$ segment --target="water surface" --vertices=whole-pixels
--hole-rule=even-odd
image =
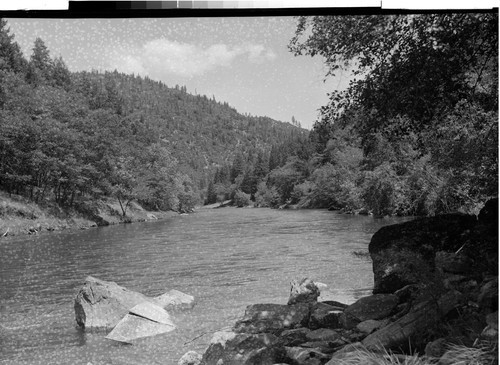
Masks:
[[[402,221],[402,219],[375,219],[371,217],[342,215],[324,210],[282,210],[225,208],[200,211],[166,220],[98,228],[85,231],[18,237],[0,240],[0,363],[9,364],[176,364],[180,356],[189,350],[204,351],[214,331],[232,325],[243,313],[246,305],[258,303],[287,303],[291,279],[308,277],[328,285],[328,292],[340,301],[351,302],[369,293],[374,281],[369,260],[353,256],[352,251],[366,250],[372,234],[382,226]],[[176,289],[195,296],[197,304],[193,310],[171,313],[178,329],[170,333],[140,340],[135,345],[125,345],[104,339],[105,333],[85,333],[75,326],[73,299],[87,274],[110,281],[151,296],[159,295],[170,289]]]

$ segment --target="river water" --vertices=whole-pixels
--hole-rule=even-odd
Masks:
[[[84,231],[9,238],[0,241],[0,364],[154,364],[175,365],[182,354],[190,350],[203,352],[211,338],[211,333],[232,324],[242,316],[246,305],[260,303],[286,304],[291,280],[308,277],[328,285],[327,294],[337,300],[349,303],[370,293],[373,282],[370,260],[354,255],[353,251],[366,250],[372,234],[382,226],[403,221],[396,218],[375,219],[371,217],[342,215],[324,210],[223,209],[200,210],[193,214],[174,217],[166,220],[98,228]],[[87,275],[114,282],[153,297],[171,289],[176,289],[196,297],[196,305],[193,310],[170,313],[178,329],[169,333],[139,340],[133,345],[124,345],[104,338],[106,333],[86,333],[77,328],[74,317],[73,300]]]

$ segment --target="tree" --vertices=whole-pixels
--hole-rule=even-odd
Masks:
[[[296,32],[288,48],[297,55],[323,56],[328,69],[326,77],[334,75],[341,69],[351,72],[351,80],[347,89],[331,92],[329,104],[321,108],[321,118],[314,126],[309,138],[315,146],[319,167],[312,176],[317,187],[325,186],[340,197],[345,186],[356,194],[347,194],[346,198],[361,197],[364,204],[378,214],[428,214],[473,208],[481,201],[498,194],[498,158],[496,149],[498,124],[498,13],[441,13],[435,14],[308,17],[300,17]],[[339,185],[327,183],[323,176],[331,176],[331,181],[342,181],[341,177],[348,176],[350,180]],[[360,145],[345,138],[349,135],[359,137]],[[347,163],[345,168],[336,164],[340,161]],[[362,159],[360,164],[359,146],[362,150]],[[350,176],[349,170],[358,172]]]
[[[214,182],[211,180],[208,185],[207,191],[207,195],[205,204],[212,204],[216,203],[217,199],[217,194],[214,187]]]
[[[54,60],[53,65],[52,76],[51,78],[54,86],[61,87],[68,90],[71,84],[71,79],[70,72],[62,58],[63,57],[59,57]]]
[[[50,56],[49,51],[45,44],[41,38],[37,37],[34,43],[34,45],[28,66],[28,79],[32,84],[37,85],[45,82],[51,78],[53,70],[53,62]]]
[[[235,179],[239,176],[244,174],[245,168],[245,161],[243,155],[239,150],[234,157],[231,169],[231,173],[230,178],[231,176],[231,182],[235,183]]]
[[[268,174],[269,170],[269,159],[266,153],[262,150],[260,150],[257,156],[257,160],[254,169],[254,173],[257,180],[261,180]]]
[[[450,13],[446,14],[322,17],[300,18],[296,32],[288,47],[296,54],[322,55],[328,67],[328,75],[334,75],[339,69],[352,69],[353,79],[346,91],[332,92],[329,105],[322,109],[324,116],[337,117],[354,106],[362,107],[373,112],[362,126],[366,133],[385,128],[384,121],[399,115],[406,115],[418,124],[409,127],[418,129],[465,97],[479,97],[478,91],[487,86],[486,74],[497,79],[498,47],[497,14]]]
[[[6,20],[0,18],[0,70],[5,71],[11,71],[16,73],[20,73],[25,71],[26,65],[26,61],[23,57],[19,46],[14,40],[14,35],[10,34],[10,30],[7,26]]]

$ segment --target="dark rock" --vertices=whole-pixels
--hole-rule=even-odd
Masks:
[[[339,319],[339,315],[343,312],[336,307],[323,303],[316,303],[311,310],[311,314],[308,327],[311,329],[324,328],[340,328]]]
[[[295,329],[288,330],[284,330],[280,335],[279,340],[282,345],[287,346],[297,346],[302,344],[308,341],[307,334],[312,331],[308,328],[303,327]]]
[[[381,328],[388,324],[388,320],[387,319],[385,320],[367,320],[360,323],[356,326],[357,330],[364,333],[369,334],[380,328]]]
[[[414,299],[418,295],[419,289],[417,285],[411,284],[413,285],[407,285],[400,289],[394,292],[394,294],[398,297],[399,303],[405,303],[409,301]]]
[[[337,347],[346,343],[344,342],[339,339],[338,340],[332,341],[312,341],[304,342],[304,343],[300,345],[300,347],[307,348],[312,348],[326,354],[330,354],[334,352],[336,347]]]
[[[482,330],[481,334],[481,338],[491,341],[495,341],[498,342],[498,311],[495,312],[489,314],[486,316],[486,320],[487,326]]]
[[[236,322],[234,328],[234,332],[255,333],[267,332],[278,333],[284,330],[307,326],[310,315],[310,309],[308,304],[303,303],[291,305],[267,304],[257,304],[248,306],[242,319]]]
[[[356,327],[358,323],[372,319],[381,319],[385,318],[391,314],[397,306],[399,301],[397,296],[392,294],[377,294],[362,298],[345,309],[343,313],[340,316],[341,323],[344,328],[349,329]]]
[[[489,313],[498,310],[498,277],[496,277],[481,286],[479,296],[478,294],[477,302],[479,306],[484,312]]]
[[[453,252],[440,251],[435,254],[435,264],[436,268],[440,269],[444,272],[456,274],[468,274],[471,270],[472,260],[464,255],[462,254],[457,254]]]
[[[447,314],[458,306],[463,302],[463,297],[459,292],[453,291],[449,291],[440,297],[437,301],[433,299],[420,303],[410,310],[411,311],[394,322],[367,336],[362,342],[365,347],[370,350],[391,349],[396,348],[407,343],[409,338],[415,335],[424,336],[431,327]]]
[[[498,233],[499,229],[498,216],[498,197],[487,202],[485,206],[480,212],[478,218],[478,223],[474,229],[469,233],[467,242],[463,247],[462,253],[473,259],[473,263],[471,269],[473,273],[487,273],[491,275],[498,275],[498,257],[499,253],[498,248]]]
[[[392,293],[408,284],[427,282],[434,269],[434,258],[437,251],[457,252],[467,241],[467,237],[463,233],[472,229],[476,224],[476,217],[471,215],[457,214],[448,214],[434,217],[422,218],[399,224],[383,227],[374,234],[369,245],[369,251],[373,262],[374,282],[374,293]]]
[[[285,350],[287,359],[292,363],[298,365],[322,365],[326,363],[331,357],[326,354],[322,353],[319,351],[314,349],[298,347],[286,347]]]
[[[438,339],[428,343],[425,348],[425,354],[428,358],[435,359],[439,359],[446,351],[446,347],[447,343],[445,338],[440,338]]]
[[[320,302],[331,306],[338,310],[343,310],[349,306],[349,305],[337,301],[331,300],[327,300]]]
[[[477,290],[478,284],[476,280],[471,279],[466,276],[453,274],[449,274],[444,277],[443,281],[443,285],[445,289],[450,290],[456,290],[470,297],[469,300],[477,300],[477,292],[475,296],[474,294]]]
[[[299,303],[315,303],[320,294],[319,290],[315,283],[311,279],[305,278],[300,281],[293,280],[291,283],[291,291],[289,299],[287,304],[289,305]]]
[[[499,203],[498,198],[494,198],[487,201],[485,205],[479,213],[478,218],[479,223],[486,226],[490,227],[496,231],[491,233],[497,234],[498,222],[499,222],[498,209]]]
[[[319,328],[321,329],[314,330],[308,333],[306,336],[309,341],[333,341],[337,340],[341,337],[339,333],[332,329],[323,328]]]
[[[277,340],[276,336],[266,333],[257,334],[237,333],[226,331],[214,333],[209,346],[204,354],[202,358],[201,364],[206,365],[218,365],[222,364],[243,365],[270,365],[284,361],[285,355],[285,351],[283,347],[276,345]]]
[[[365,349],[361,342],[355,342],[357,343],[353,343],[345,345],[345,346],[334,353],[331,358],[326,364],[327,365],[338,365],[343,360],[347,357],[353,352],[360,351],[364,351]]]

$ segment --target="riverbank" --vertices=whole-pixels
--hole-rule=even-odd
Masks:
[[[47,203],[43,205],[34,203],[21,196],[7,194],[0,191],[0,237],[23,235],[30,235],[67,230],[81,230],[103,226],[126,223],[141,222],[167,218],[179,215],[175,211],[150,211],[146,210],[136,203],[132,201],[125,217],[120,212],[120,207],[118,202],[111,199],[95,201],[82,204],[76,209],[63,209],[54,204]]]
[[[365,296],[349,305],[334,300],[321,300],[319,285],[310,280],[293,281],[288,304],[255,304],[247,306],[244,315],[229,329],[215,333],[203,355],[190,350],[177,364],[215,365],[220,363],[314,365],[362,364],[366,363],[427,365],[438,363],[442,365],[463,364],[498,364],[498,199],[492,199],[486,203],[477,216],[457,213],[418,219],[381,228],[373,235],[369,245],[370,258],[373,264],[374,287],[373,294]]]

